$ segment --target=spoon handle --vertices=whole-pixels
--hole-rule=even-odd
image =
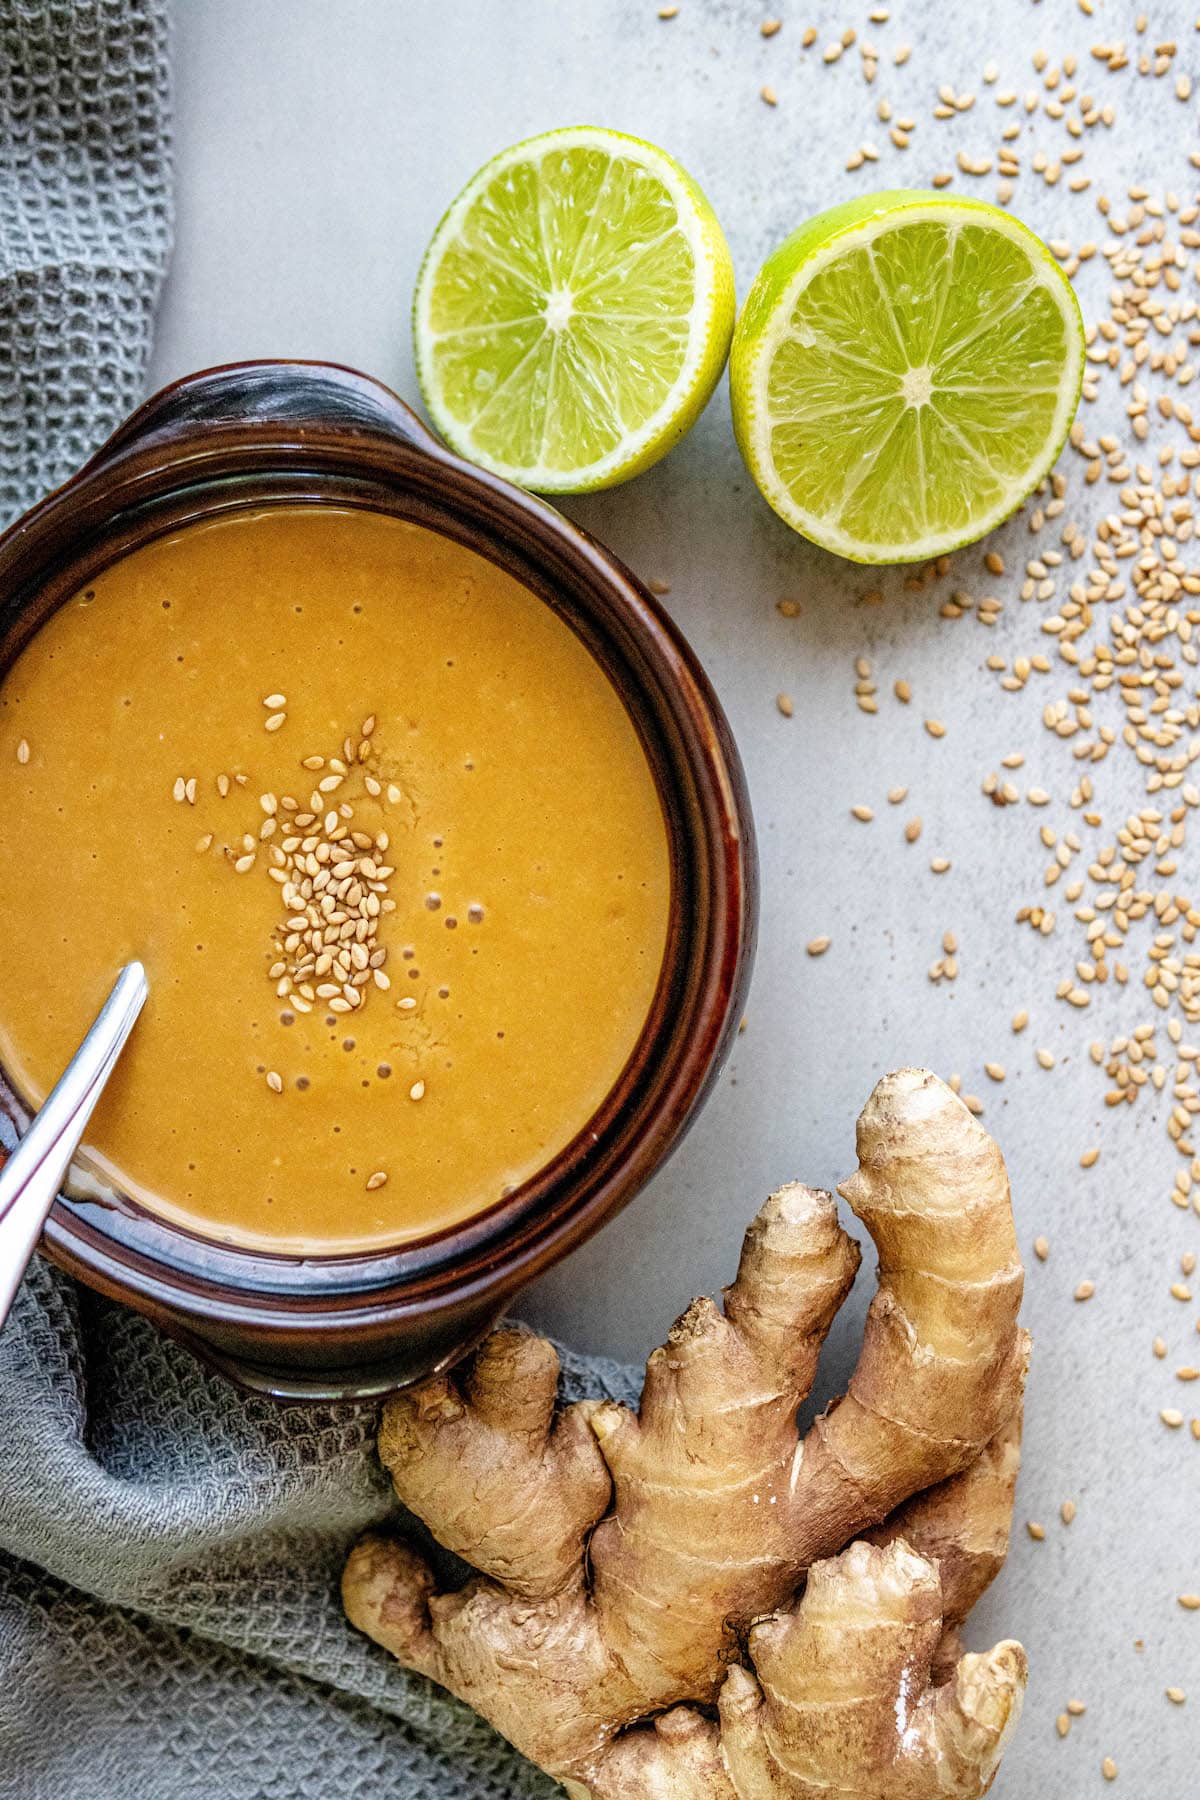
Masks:
[[[94,1108],[148,995],[147,977],[140,961],[126,965],[75,1055],[0,1172],[0,1327],[5,1321],[48,1214]]]

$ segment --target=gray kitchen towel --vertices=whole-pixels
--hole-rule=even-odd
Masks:
[[[170,252],[172,220],[166,12],[161,0],[0,0],[0,526],[81,465],[141,396],[156,302]]]
[[[36,1258],[0,1339],[0,1800],[438,1800],[529,1800],[559,1792],[458,1703],[400,1667],[345,1624],[338,1598],[339,1571],[354,1536],[395,1509],[374,1449],[375,1409],[342,1405],[284,1408],[240,1394],[142,1319],[83,1290]],[[166,17],[160,0],[0,0],[0,521],[16,513],[78,466],[140,397],[157,295],[170,249],[171,210]],[[630,1376],[613,1365],[564,1356],[564,1394],[630,1395]]]

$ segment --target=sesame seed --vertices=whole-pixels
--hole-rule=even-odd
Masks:
[[[265,721],[265,729],[269,732],[274,732],[280,729],[286,721],[287,714],[281,710],[269,715]]]
[[[283,1090],[283,1082],[279,1073],[274,1070],[269,1070],[266,1074],[266,1084],[271,1091],[279,1095]]]
[[[791,695],[785,692],[780,692],[775,699],[778,710],[784,717],[791,718],[794,713],[794,703]]]
[[[939,719],[925,719],[925,729],[930,736],[936,739],[942,739],[946,734],[946,727]]]
[[[17,744],[16,753],[17,762],[23,766],[29,763],[31,752],[29,743],[26,738],[22,737]]]
[[[1073,1298],[1080,1303],[1090,1300],[1096,1292],[1094,1281],[1084,1280],[1079,1283],[1074,1292]]]
[[[278,693],[273,693],[263,698],[262,703],[263,707],[271,712],[285,708],[287,703],[285,695]]]
[[[387,1171],[379,1170],[372,1173],[367,1179],[365,1186],[367,1191],[375,1191],[385,1186],[388,1180]]]
[[[1034,1240],[1034,1251],[1039,1261],[1045,1262],[1049,1255],[1049,1243],[1046,1237],[1040,1236]]]
[[[871,807],[863,803],[858,803],[851,808],[851,814],[857,820],[863,823],[873,821],[874,813]]]
[[[424,1097],[426,1090],[426,1085],[424,1081],[419,1079],[412,1084],[409,1089],[409,1098],[413,1101],[419,1101]]]
[[[832,939],[828,936],[819,936],[809,941],[806,946],[807,954],[811,957],[818,957],[824,954],[830,946]]]

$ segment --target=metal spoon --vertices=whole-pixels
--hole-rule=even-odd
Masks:
[[[6,1320],[16,1292],[87,1123],[148,995],[146,972],[139,961],[126,965],[75,1055],[0,1172],[0,1327]]]

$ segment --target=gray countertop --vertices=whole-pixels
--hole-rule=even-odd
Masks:
[[[1200,1789],[1200,1616],[1180,1609],[1177,1594],[1200,1591],[1200,1442],[1159,1422],[1163,1406],[1200,1413],[1200,1392],[1173,1379],[1177,1365],[1200,1361],[1199,1308],[1170,1298],[1183,1254],[1200,1250],[1200,1217],[1169,1204],[1177,1158],[1164,1131],[1170,1093],[1109,1111],[1087,1046],[1158,1016],[1140,985],[1149,930],[1130,955],[1131,980],[1077,1011],[1054,996],[1077,955],[1068,919],[1050,940],[1014,923],[1017,908],[1043,901],[1041,824],[1071,830],[1072,747],[1042,729],[1041,707],[1069,687],[1062,668],[1020,693],[1003,692],[984,659],[1038,651],[1038,614],[1018,602],[1019,575],[984,577],[977,551],[920,593],[833,560],[792,535],[758,498],[734,449],[724,383],[697,428],[667,461],[631,485],[566,508],[644,574],[670,583],[667,604],[708,666],[742,746],[759,828],[763,871],[762,941],[744,1034],[706,1111],[670,1165],[616,1223],[525,1297],[524,1314],[585,1348],[641,1359],[690,1297],[731,1277],[743,1228],[769,1189],[792,1175],[828,1186],[852,1169],[855,1115],[882,1069],[910,1061],[961,1074],[1007,1154],[1029,1274],[1025,1317],[1037,1340],[1016,1532],[1008,1568],[978,1612],[971,1638],[1021,1637],[1033,1668],[1025,1722],[993,1792],[1002,1800],[1075,1799],[1105,1791],[1104,1756],[1135,1800],[1190,1800]],[[1149,0],[1146,37],[1117,0],[995,0],[986,7],[893,0],[891,21],[869,24],[870,7],[777,5],[784,28],[767,42],[757,29],[768,8],[735,0],[681,0],[677,18],[659,20],[655,0],[339,0],[178,0],[178,248],[161,316],[153,379],[252,355],[319,357],[360,365],[415,399],[407,316],[418,259],[444,206],[474,168],[506,143],[559,123],[611,124],[664,145],[700,179],[725,225],[743,294],[764,254],[803,217],[869,186],[922,184],[966,155],[994,155],[1002,118],[993,96],[1011,83],[1023,168],[1011,205],[1047,237],[1105,241],[1096,195],[1126,208],[1129,183],[1195,200],[1196,103],[1175,98],[1177,72],[1200,72],[1195,4]],[[1074,141],[1044,113],[1023,111],[1039,45],[1055,64],[1074,51],[1080,85],[1117,109],[1053,188],[1028,167],[1039,145],[1055,158]],[[1096,804],[1108,827],[1146,800],[1134,759],[1114,756],[1095,770]],[[1088,48],[1120,38],[1136,47],[1178,37],[1179,53],[1164,77],[1103,69]],[[1013,781],[1049,790],[1050,806],[993,808],[980,783],[1013,750],[1027,755]],[[870,1285],[867,1274],[832,1338],[820,1384],[834,1392],[850,1365]],[[995,627],[940,616],[948,593],[967,583],[1006,602]],[[821,53],[850,24],[880,49],[874,85],[864,82],[860,44],[829,64]],[[894,150],[874,110],[881,95],[918,122],[907,151]],[[1068,456],[1072,507],[1082,520],[1118,504],[1104,484],[1085,500],[1079,460]],[[926,974],[948,929],[959,939],[957,980],[934,986]],[[1011,572],[1033,553],[1025,518],[997,534]],[[948,122],[931,117],[941,82],[980,98]],[[859,712],[853,690],[860,656],[879,686],[879,714]],[[1102,303],[1108,274],[1099,256],[1079,278],[1086,312]],[[1084,413],[1090,431],[1124,426],[1112,397]],[[880,146],[879,165],[848,173],[844,161],[864,139]],[[995,199],[996,181],[955,173],[954,190]],[[1071,1697],[1088,1707],[1061,1743],[1054,1720]],[[1194,842],[1181,850],[1176,878],[1186,889],[1200,869]],[[821,933],[834,941],[818,961],[803,946]],[[918,813],[921,842],[906,845],[902,825]],[[912,683],[911,706],[892,699],[896,678]],[[1071,1298],[1084,1277],[1097,1284],[1087,1305]],[[1031,1024],[1014,1037],[1009,1018],[1023,1006]],[[870,825],[849,816],[858,801],[876,809]],[[1038,1233],[1051,1241],[1044,1265],[1030,1251]],[[1183,1708],[1163,1697],[1168,1684],[1189,1690]],[[799,601],[801,617],[780,617],[779,598]]]

